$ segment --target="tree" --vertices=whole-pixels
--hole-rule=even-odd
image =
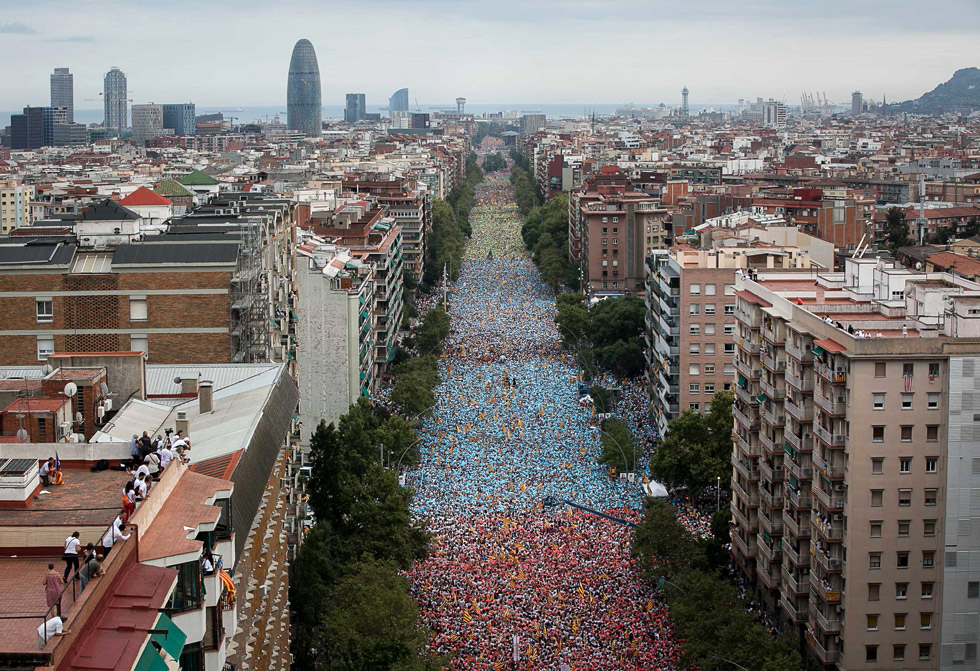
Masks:
[[[593,344],[597,347],[602,347],[610,345],[617,341],[628,341],[632,339],[642,337],[645,323],[646,307],[642,299],[637,296],[630,295],[614,299],[610,298],[598,302],[591,310],[593,328],[592,333]]]
[[[894,253],[897,249],[913,244],[909,235],[908,223],[906,223],[904,211],[896,207],[892,207],[886,212],[885,235],[886,246]]]
[[[320,643],[324,648],[325,668],[347,671],[373,671],[383,669],[406,671],[418,671],[441,668],[443,662],[428,653],[428,633],[417,625],[418,610],[410,596],[406,579],[397,574],[395,564],[365,556],[351,566],[346,576],[332,590],[328,607],[323,614],[319,629],[322,636]]]
[[[562,342],[567,346],[577,347],[589,338],[591,331],[591,318],[589,312],[585,306],[580,295],[575,293],[560,294],[557,304],[558,308],[555,320]]]
[[[595,356],[598,364],[622,377],[629,378],[637,377],[644,371],[646,364],[643,348],[639,345],[638,338],[633,337],[628,340],[618,340],[609,345],[595,348]]]
[[[644,512],[642,521],[636,529],[631,551],[639,567],[648,578],[655,579],[661,575],[671,578],[691,566],[698,559],[699,549],[694,543],[689,533],[677,519],[676,514],[669,504],[659,499],[648,498],[644,504]]]
[[[669,423],[665,436],[661,439],[651,461],[651,469],[655,477],[671,487],[686,486],[697,492],[717,484],[720,477],[723,488],[729,482],[731,471],[730,462],[731,448],[731,408],[733,400],[732,391],[716,393],[712,400],[710,411],[706,416],[692,410],[686,411]]]
[[[602,421],[600,434],[601,452],[597,462],[613,469],[618,473],[635,471],[639,460],[639,453],[631,431],[623,422],[617,419],[607,419]]]
[[[589,388],[589,394],[593,402],[593,406],[596,412],[604,414],[611,412],[612,406],[612,401],[610,391],[601,386],[595,385]]]
[[[442,353],[442,343],[448,337],[450,330],[448,315],[442,307],[436,307],[426,312],[419,325],[412,333],[411,343],[414,350],[422,355],[434,354],[438,355]]]
[[[485,173],[497,172],[506,168],[507,164],[503,155],[498,152],[494,152],[486,155],[483,161],[482,168]]]
[[[299,671],[311,671],[322,667],[326,650],[322,646],[318,627],[323,611],[323,605],[329,601],[331,586],[338,576],[338,568],[330,556],[330,550],[326,538],[326,527],[318,524],[307,535],[290,565],[290,577],[289,598],[295,613],[296,635],[292,643],[295,668]]]

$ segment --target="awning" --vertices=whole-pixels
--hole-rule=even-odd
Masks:
[[[767,401],[768,400],[766,394],[763,393],[756,397],[756,399],[759,403],[763,403]]]
[[[739,387],[744,389],[747,383],[747,378],[743,375],[739,375],[738,381],[737,383]]]
[[[148,643],[144,648],[134,668],[134,671],[169,671],[168,665],[161,657],[157,650],[153,645]],[[180,645],[182,650],[183,644]]]
[[[772,304],[750,292],[745,290],[735,291],[735,295],[751,303],[765,307],[771,307]]]
[[[825,351],[833,353],[845,352],[846,348],[828,337],[827,339],[819,339],[814,341],[814,344],[819,348],[821,348]]]
[[[153,629],[162,630],[166,630],[167,634],[159,633],[155,633],[151,635],[151,641],[158,644],[162,648],[174,659],[179,659],[181,655],[187,636],[166,614],[161,613],[158,618]]]
[[[825,351],[822,347],[818,346],[816,346],[810,351],[813,355],[818,357],[822,355]]]

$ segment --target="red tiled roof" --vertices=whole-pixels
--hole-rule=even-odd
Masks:
[[[35,412],[52,413],[56,412],[68,402],[68,398],[44,397],[36,397],[32,398],[19,398],[9,405],[3,412]]]
[[[226,455],[194,463],[188,467],[193,472],[212,477],[226,480],[230,480],[245,449],[241,449]]]
[[[814,340],[814,344],[820,346],[826,351],[835,353],[844,352],[847,348],[828,338],[826,339],[818,339]]]
[[[118,202],[125,207],[137,206],[169,206],[173,204],[171,201],[158,194],[146,187],[141,187],[123,199]]]
[[[751,303],[766,307],[772,307],[772,304],[750,292],[745,290],[735,291],[736,295]]]

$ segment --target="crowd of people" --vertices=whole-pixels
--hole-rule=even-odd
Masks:
[[[458,280],[450,294],[451,332],[440,365],[441,382],[434,414],[422,421],[422,462],[408,474],[417,487],[413,512],[434,534],[432,555],[409,572],[413,593],[420,606],[423,622],[431,629],[433,650],[450,657],[452,669],[499,669],[510,662],[516,636],[521,659],[516,668],[629,669],[675,669],[681,646],[674,636],[665,606],[631,563],[629,530],[620,524],[564,505],[564,501],[634,520],[643,498],[640,486],[615,479],[596,462],[600,449],[598,419],[590,405],[578,403],[579,376],[574,356],[561,350],[554,321],[555,300],[524,251],[511,188],[504,175],[491,174],[477,189],[477,205],[469,214],[473,232]],[[632,389],[629,404],[638,404]]]

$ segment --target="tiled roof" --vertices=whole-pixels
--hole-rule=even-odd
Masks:
[[[206,186],[217,185],[218,182],[200,170],[195,170],[179,180],[180,184],[187,186]]]
[[[230,480],[241,457],[244,453],[244,448],[234,452],[221,456],[195,463],[188,467],[193,472],[211,477]]]
[[[137,220],[142,217],[111,199],[105,199],[98,204],[85,210],[79,215],[79,219],[83,221],[106,221]]]
[[[177,181],[172,179],[167,179],[154,187],[154,192],[162,196],[169,197],[192,197],[194,194],[187,189]]]
[[[171,201],[158,194],[146,187],[141,187],[126,197],[119,201],[120,204],[128,207],[137,206],[169,206],[173,204]]]

